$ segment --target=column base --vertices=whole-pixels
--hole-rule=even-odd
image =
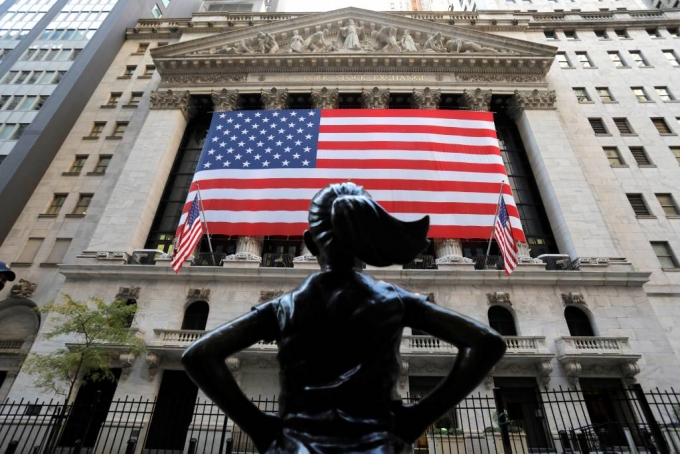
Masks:
[[[367,264],[365,268],[367,270],[403,270],[403,265],[392,265],[384,267],[373,266]]]

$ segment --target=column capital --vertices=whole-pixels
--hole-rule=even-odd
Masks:
[[[412,101],[416,108],[426,110],[435,110],[439,108],[440,101],[441,97],[441,90],[437,89],[433,90],[427,87],[422,90],[413,89]]]
[[[339,89],[329,89],[324,87],[318,90],[312,89],[311,92],[311,96],[313,108],[317,108],[334,109],[338,108],[339,93]]]
[[[285,109],[288,98],[288,89],[278,89],[274,86],[272,89],[267,91],[263,89],[261,93],[262,103],[264,109],[272,110],[276,110]]]
[[[176,93],[169,89],[165,92],[157,91],[151,93],[150,98],[152,110],[171,110],[180,109],[187,119],[193,114],[193,107],[191,104],[191,98],[190,93],[188,90],[184,92]]]
[[[466,107],[473,111],[489,111],[490,104],[492,96],[492,90],[483,90],[478,88],[473,91],[463,90],[462,97],[459,102],[462,107]]]
[[[508,114],[513,118],[519,117],[524,110],[554,110],[555,108],[554,104],[556,100],[556,92],[553,90],[540,91],[536,89],[532,91],[528,90],[525,91],[515,90],[508,103],[507,110]]]
[[[389,100],[389,96],[390,92],[389,89],[380,89],[377,87],[375,87],[371,90],[363,89],[361,95],[362,102],[365,108],[372,109],[379,109],[388,108]]]
[[[218,92],[212,91],[211,95],[215,110],[224,111],[232,111],[237,109],[238,105],[239,97],[238,90],[234,90],[230,91],[225,88]]]

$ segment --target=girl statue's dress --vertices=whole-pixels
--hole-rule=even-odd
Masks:
[[[297,289],[256,307],[249,313],[212,331],[188,348],[181,359],[190,377],[223,411],[251,437],[261,453],[357,453],[386,454],[411,452],[411,444],[440,416],[469,394],[489,372],[505,351],[505,343],[497,333],[474,320],[427,302],[425,297],[372,278],[352,269],[356,257],[376,267],[409,262],[427,246],[428,217],[414,222],[400,221],[388,214],[359,187],[350,182],[328,186],[314,197],[310,206],[309,230],[304,233],[305,244],[319,260],[322,271],[311,275]],[[458,351],[453,367],[437,388],[415,404],[403,404],[395,389],[400,369],[399,353],[402,331],[405,326],[416,328],[455,345]],[[242,392],[225,364],[225,358],[261,340],[278,342],[280,391],[278,416],[262,413]]]
[[[343,45],[344,48],[352,50],[361,50],[362,48],[358,32],[359,32],[353,20],[350,19],[347,26],[340,28],[340,33],[345,39]]]

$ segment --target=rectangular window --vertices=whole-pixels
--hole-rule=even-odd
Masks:
[[[96,166],[93,172],[96,173],[105,173],[105,172],[109,165],[111,159],[111,155],[100,155]]]
[[[603,103],[606,102],[614,102],[614,100],[608,88],[606,87],[596,87],[596,90],[598,95]]]
[[[128,125],[128,121],[117,121],[115,125],[115,127],[112,133],[111,137],[122,138]]]
[[[45,29],[41,35],[38,39],[41,40],[47,40],[52,33],[53,33],[54,29]]]
[[[16,126],[16,123],[5,123],[0,131],[0,140],[7,140],[7,138],[11,135],[14,130]]]
[[[7,110],[14,110],[18,105],[21,101],[23,97],[21,96],[13,96],[11,100],[5,105],[4,109]]]
[[[646,29],[646,31],[649,36],[650,37],[655,38],[659,38],[660,36],[659,32],[657,28],[650,28]]]
[[[50,40],[59,40],[61,36],[65,31],[64,29],[57,29],[54,34],[50,36]]]
[[[78,201],[71,214],[78,215],[85,215],[93,196],[93,194],[80,194]]]
[[[30,60],[37,52],[37,49],[35,48],[29,48],[22,56],[20,60],[22,61],[26,61]]]
[[[148,50],[149,46],[150,43],[144,42],[143,43],[139,43],[138,46],[136,53],[141,54],[143,54]]]
[[[22,101],[18,105],[16,110],[31,110],[31,108],[35,102],[37,98],[37,96],[25,96]]]
[[[13,82],[13,84],[23,84],[29,76],[31,72],[29,71],[21,71],[18,76]]]
[[[3,95],[1,96],[0,97],[0,108],[1,110],[3,105],[4,106],[11,98],[11,96],[7,95]]]
[[[16,128],[8,139],[9,141],[19,140],[22,136],[25,131],[28,127],[30,123],[19,123],[17,128]]]
[[[577,38],[576,32],[573,30],[565,30],[564,33],[566,40],[576,40]]]
[[[56,61],[62,62],[64,61],[68,61],[72,52],[72,49],[62,49],[62,50],[58,55],[56,59]]]
[[[637,98],[638,102],[649,102],[650,100],[645,91],[643,87],[631,87],[631,89],[634,95]]]
[[[56,77],[52,80],[51,84],[56,84],[60,83],[60,82],[66,74],[66,71],[57,71]]]
[[[668,242],[650,242],[651,245],[660,263],[662,269],[675,269],[679,267],[678,262],[673,253]]]
[[[34,61],[39,61],[43,60],[43,59],[48,52],[48,49],[39,49],[34,59]]]
[[[1,84],[10,84],[19,73],[19,71],[9,71],[0,81]]]
[[[622,135],[625,134],[633,134],[633,132],[627,119],[625,118],[614,118],[613,120],[617,128]]]
[[[574,87],[573,89],[575,96],[576,96],[579,103],[582,103],[591,101],[588,94],[586,89],[583,87]]]
[[[42,71],[33,71],[30,76],[26,81],[26,84],[32,84],[30,85],[36,84],[41,75],[42,75]]]
[[[164,6],[165,7],[167,8],[169,6],[170,2],[170,0],[162,0],[162,2]]]
[[[680,214],[674,200],[672,194],[655,194],[666,216],[679,216]]]
[[[632,59],[638,67],[645,67],[649,66],[647,62],[640,51],[629,51],[630,55],[631,55]]]
[[[545,30],[544,33],[545,39],[550,41],[554,41],[558,39],[554,30]]]
[[[656,92],[659,97],[660,97],[662,101],[670,101],[674,100],[674,99],[667,87],[655,87]]]
[[[652,216],[645,202],[642,194],[626,194],[630,204],[636,216]]]
[[[67,29],[63,36],[60,38],[63,40],[69,40],[72,38],[76,31],[75,29]]]
[[[57,215],[61,209],[67,197],[67,194],[60,193],[58,194],[54,194],[52,201],[46,210],[45,214],[52,215]]]
[[[610,58],[614,64],[615,67],[619,68],[628,67],[622,59],[620,53],[617,51],[609,51],[608,54]]]
[[[680,67],[680,62],[679,62],[677,57],[673,50],[663,50],[662,52],[671,66],[676,67]]]
[[[666,122],[664,118],[651,118],[651,120],[657,130],[660,134],[671,134],[672,132],[670,128]]]
[[[41,75],[37,82],[37,84],[49,84],[54,77],[55,75],[55,71],[46,71],[41,74]]]
[[[80,174],[84,166],[87,159],[87,155],[76,155],[72,164],[70,168],[69,169],[68,173],[76,174]]]
[[[629,36],[626,29],[615,29],[614,31],[617,37],[621,39],[625,39],[630,37]]]
[[[588,119],[593,130],[595,134],[608,134],[607,130],[602,119],[600,118],[590,118]]]
[[[609,38],[608,34],[607,34],[606,30],[595,30],[594,32],[596,36],[599,40],[608,40]]]
[[[131,95],[128,105],[132,105],[136,106],[139,105],[144,93],[142,92],[132,92]]]
[[[73,49],[72,52],[68,53],[68,61],[75,61],[82,51],[82,49]]]
[[[154,18],[159,19],[163,17],[163,15],[158,5],[156,3],[152,8],[151,12]]]
[[[652,164],[650,160],[643,147],[629,147],[630,150],[638,166],[651,166]]]
[[[136,66],[134,65],[127,65],[122,76],[123,77],[128,77],[128,78],[133,76],[136,69]]]
[[[587,52],[576,52],[577,58],[583,68],[592,68],[593,66],[587,54]]]
[[[32,263],[34,259],[44,240],[44,238],[29,238],[16,261],[22,263]]]
[[[680,166],[680,147],[669,147],[670,150],[673,155],[676,159],[677,162]]]
[[[146,65],[145,67],[144,76],[152,76],[156,68],[155,65]]]
[[[614,147],[603,147],[604,152],[612,167],[619,167],[625,165],[625,163],[622,158],[618,150],[618,148]]]
[[[678,27],[674,27],[670,28],[666,28],[668,32],[671,37],[680,37],[680,31]]]
[[[99,138],[104,129],[106,122],[94,122],[93,126],[88,136],[88,137],[93,138]]]
[[[115,107],[118,103],[121,97],[122,93],[118,92],[112,92],[106,104],[108,106],[110,106]]]
[[[57,238],[55,243],[50,253],[44,263],[54,265],[62,263],[68,249],[71,243],[71,239]]]
[[[558,63],[561,68],[570,68],[572,67],[571,63],[564,52],[558,52],[556,55],[556,59]]]

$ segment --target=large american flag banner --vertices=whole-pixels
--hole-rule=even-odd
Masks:
[[[362,186],[388,211],[402,220],[416,220],[429,213],[431,221],[429,238],[489,238],[496,211],[500,185],[507,177],[498,144],[492,113],[463,111],[367,109],[328,110],[312,109],[215,112],[180,221],[183,226],[199,184],[205,217],[210,234],[264,236],[269,235],[300,236],[306,228],[310,199],[329,183],[351,181]],[[524,241],[524,235],[510,187],[504,184],[504,196],[515,240]]]

